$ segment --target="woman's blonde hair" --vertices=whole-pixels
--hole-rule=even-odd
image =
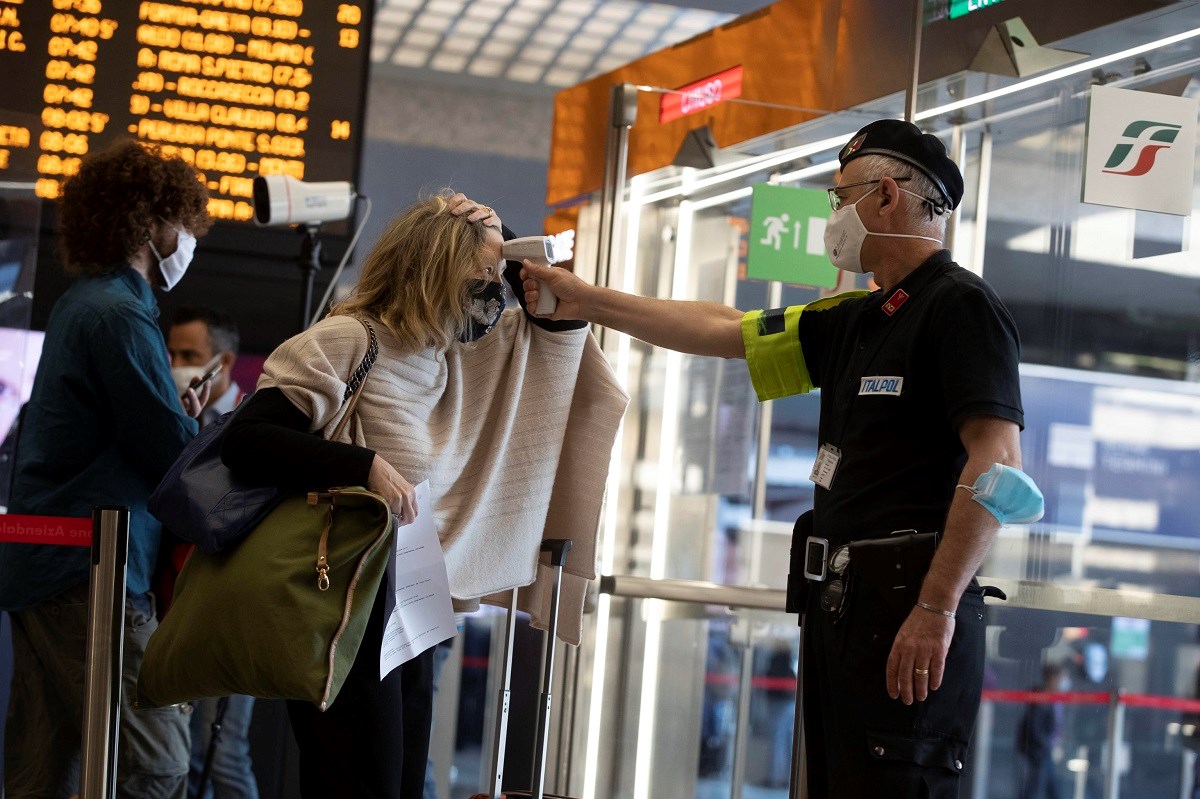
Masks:
[[[331,315],[369,315],[377,319],[399,339],[405,351],[415,352],[428,347],[445,348],[458,339],[468,322],[466,307],[472,278],[477,277],[485,256],[486,226],[481,222],[471,222],[450,213],[448,201],[454,192],[445,189],[409,207],[389,225],[364,263],[358,283],[349,297],[332,308]]]

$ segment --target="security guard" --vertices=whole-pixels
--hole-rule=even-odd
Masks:
[[[947,218],[963,196],[963,177],[939,140],[900,120],[881,120],[865,126],[840,150],[841,182],[829,191],[833,211],[824,240],[835,267],[873,274],[879,290],[844,294],[798,307],[745,313],[718,304],[645,298],[586,285],[564,270],[525,265],[526,302],[536,304],[540,279],[559,297],[555,318],[586,319],[627,333],[647,342],[689,353],[745,358],[760,401],[822,388],[814,511],[797,521],[792,576],[806,575],[792,595],[805,613],[804,689],[810,797],[956,797],[980,698],[984,660],[984,593],[973,578],[1001,522],[1030,521],[1041,515],[1041,495],[1020,469],[1019,432],[1023,419],[1018,379],[1019,346],[1016,325],[985,281],[955,264],[942,246]]]

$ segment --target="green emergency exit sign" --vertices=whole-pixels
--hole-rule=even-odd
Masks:
[[[753,186],[750,230],[748,240],[746,277],[753,279],[827,288],[836,287],[838,271],[829,261],[825,251],[823,236],[830,209],[827,191],[763,184]]]
[[[968,14],[1000,3],[1003,0],[950,0],[950,4],[949,17],[952,19],[962,17]]]

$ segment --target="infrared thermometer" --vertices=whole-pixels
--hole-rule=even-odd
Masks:
[[[557,262],[551,237],[541,236],[528,236],[505,241],[502,246],[502,254],[505,260],[521,261],[527,259],[543,266],[551,266]],[[555,311],[557,304],[557,297],[544,281],[539,281],[539,298],[535,311],[538,315],[550,314]]]

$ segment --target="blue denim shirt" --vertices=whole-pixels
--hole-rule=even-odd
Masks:
[[[131,510],[127,590],[132,596],[148,592],[160,542],[160,525],[145,509],[148,497],[187,442],[195,436],[198,424],[184,413],[173,382],[165,342],[157,323],[158,309],[151,287],[136,271],[126,265],[108,276],[79,279],[56,303],[49,319],[40,363],[20,432],[9,512],[17,514],[90,517],[95,505],[125,505]],[[4,543],[0,548],[0,609],[17,609],[46,599],[87,580],[90,555],[86,548]]]

